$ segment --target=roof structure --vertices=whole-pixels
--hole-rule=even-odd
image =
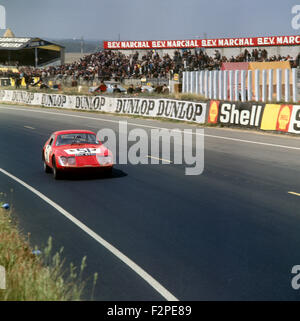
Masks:
[[[15,37],[14,33],[9,29],[7,29],[3,36],[0,39],[0,65],[9,65],[30,66],[44,66],[50,64],[64,63],[65,55],[65,47],[50,41],[42,39],[38,37]]]
[[[15,35],[9,27],[5,32],[3,36],[4,37],[10,38],[14,38],[15,36]]]
[[[0,37],[0,50],[13,50],[26,49],[39,48],[53,50],[59,51],[64,47],[55,43],[39,38],[32,38],[12,37],[2,36],[4,37]]]

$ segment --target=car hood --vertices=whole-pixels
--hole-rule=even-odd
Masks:
[[[56,151],[58,155],[63,156],[82,156],[91,155],[89,156],[96,155],[111,155],[111,153],[108,148],[107,149],[104,145],[90,144],[74,144],[72,145],[65,145],[57,147],[56,146]]]

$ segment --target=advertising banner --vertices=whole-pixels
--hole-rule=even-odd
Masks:
[[[289,130],[287,130],[291,133],[300,134],[300,105],[294,105],[292,110],[291,119],[289,125]]]
[[[153,117],[161,117],[174,119],[179,120],[190,121],[200,123],[205,123],[206,103],[198,103],[165,99],[142,99],[131,98],[129,99],[117,99],[116,110],[113,112],[125,114],[130,114]]]
[[[266,104],[264,111],[260,128],[263,130],[276,130],[278,117],[279,112],[280,108],[280,105],[274,104]]]
[[[230,126],[234,125],[248,127],[259,128],[260,126],[264,108],[264,104],[257,104],[249,102],[234,102],[236,103],[228,102],[223,102],[211,101],[208,114],[208,123],[218,123]]]
[[[285,46],[300,45],[300,35],[295,36],[277,36],[257,37],[235,38],[206,39],[180,40],[173,40],[129,41],[104,41],[103,44],[104,49],[116,50],[127,49],[172,49],[176,48],[180,49],[191,48],[215,48],[238,47],[248,47],[271,46]]]
[[[170,99],[127,98],[119,98],[103,96],[85,96],[81,95],[75,96],[59,94],[32,93],[26,91],[0,90],[0,102],[20,103],[23,104],[68,109],[98,111],[117,114],[134,115],[157,118],[159,117],[198,123],[221,124],[227,126],[232,126],[254,128],[269,131],[290,132],[288,133],[300,134],[300,105],[280,104],[268,104],[248,102],[236,102],[212,100],[209,103],[205,102],[200,102],[182,101]]]
[[[266,104],[261,124],[261,130],[269,130],[299,134],[300,134],[300,105],[276,104]]]
[[[55,94],[33,93],[21,91],[0,90],[0,101],[5,102],[19,103],[49,107],[83,110],[101,111],[104,112],[131,115],[138,115],[148,117],[160,117],[178,120],[189,121],[203,124],[205,121],[207,102],[192,102],[167,99],[128,98],[119,98],[100,96],[75,96]]]

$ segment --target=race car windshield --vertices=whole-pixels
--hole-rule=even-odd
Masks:
[[[67,134],[59,135],[56,142],[56,146],[68,145],[75,144],[95,144],[99,145],[99,143],[97,140],[96,135],[85,133],[73,133],[71,134]]]

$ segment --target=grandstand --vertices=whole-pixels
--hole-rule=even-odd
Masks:
[[[36,37],[16,37],[10,29],[7,29],[4,35],[0,39],[0,65],[17,66],[29,66],[36,67],[45,66],[51,64],[64,64],[65,58],[64,47],[55,43]]]
[[[18,65],[23,67],[19,69],[22,74],[41,78],[54,84],[70,86],[82,85],[93,86],[99,85],[101,81],[115,81],[122,82],[126,85],[132,84],[139,85],[145,83],[156,85],[168,84],[170,80],[181,83],[183,71],[220,70],[234,70],[275,69],[279,68],[288,69],[299,67],[300,55],[298,42],[292,46],[293,50],[289,52],[290,42],[283,44],[281,38],[272,38],[268,40],[274,44],[267,47],[254,45],[260,45],[268,41],[262,38],[249,38],[247,43],[252,43],[254,47],[224,47],[224,42],[209,42],[208,40],[204,43],[198,41],[184,42],[170,42],[171,46],[179,45],[179,48],[169,48],[165,50],[173,50],[173,54],[171,55],[162,50],[152,49],[158,46],[163,47],[168,45],[167,41],[162,42],[158,41],[135,43],[136,50],[122,48],[122,42],[104,43],[104,50],[83,56],[66,64],[62,58],[60,64],[44,66],[41,62],[43,50],[53,51],[53,60],[64,52],[63,48],[57,45],[48,43],[43,40],[35,38],[15,38],[12,33],[8,33],[6,38],[0,38],[0,47],[1,43],[12,45],[11,39],[16,39],[15,44],[18,46],[22,61],[18,61]],[[34,52],[38,50],[39,55],[37,67],[33,67],[34,58],[28,58],[28,52]],[[222,54],[227,50],[234,50],[239,49],[238,55],[227,57]],[[2,70],[0,76],[14,78],[18,75],[11,75],[11,70]],[[0,48],[0,61],[1,61],[1,54],[7,55],[9,50],[1,52]],[[275,55],[274,52],[282,52],[283,48],[286,55],[279,54]],[[300,41],[300,37],[294,37],[295,40]],[[131,43],[125,43],[126,46],[131,47]],[[205,50],[200,45],[206,45]],[[189,44],[190,48],[183,48]],[[139,46],[146,48],[140,50]],[[10,56],[10,63],[13,57]],[[7,62],[4,57],[3,61]],[[216,44],[211,48],[212,44]]]

